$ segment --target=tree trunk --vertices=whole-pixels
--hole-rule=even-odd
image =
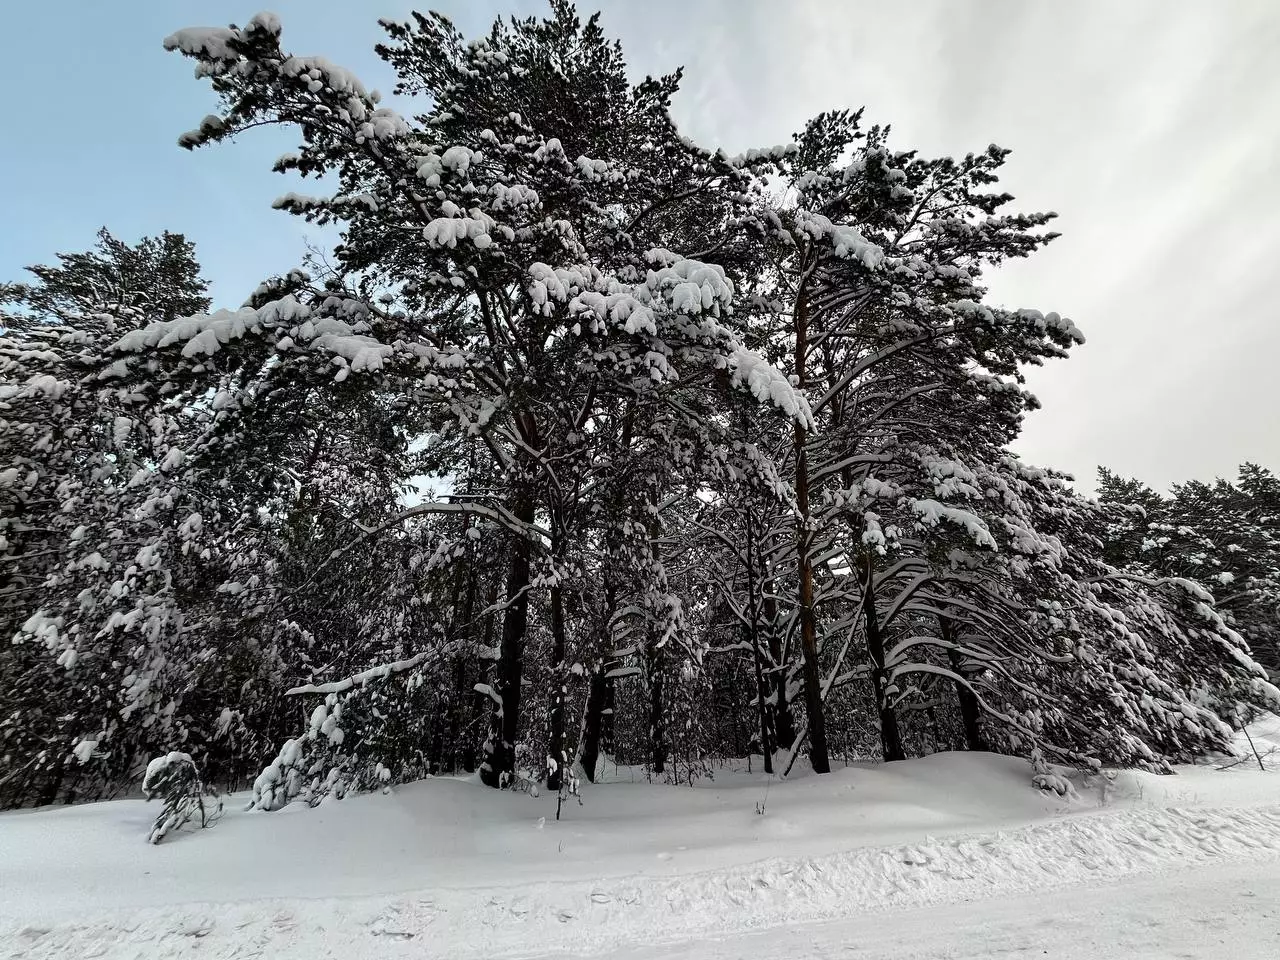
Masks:
[[[809,555],[811,533],[807,449],[808,430],[798,423],[794,425],[795,485],[797,507],[796,530],[797,563],[799,583],[798,610],[803,660],[803,672],[811,765],[815,773],[824,774],[830,771],[822,698],[819,658],[816,643],[816,618],[813,608],[813,573]],[[804,388],[807,344],[807,301],[803,291],[798,301],[795,316],[795,368],[799,388]]]
[[[885,761],[896,761],[905,759],[896,713],[889,702],[887,692],[887,672],[885,668],[885,654],[876,607],[874,589],[874,564],[868,555],[863,561],[863,571],[865,578],[863,604],[868,650],[872,660],[873,689],[879,713],[883,757]]]
[[[760,637],[759,607],[756,596],[752,515],[749,508],[746,515],[747,571],[750,618],[749,637],[752,648],[756,690],[759,736],[765,773],[773,774],[773,764],[768,709],[766,704],[767,690],[764,675]]]
[[[957,695],[967,751],[985,751],[987,747],[981,732],[980,719],[980,706],[974,693],[962,683],[953,680]],[[962,655],[956,649],[950,649],[948,653],[951,669],[958,676],[965,677]],[[954,625],[949,619],[940,617],[939,621],[942,640],[947,643],[954,643]]]
[[[57,802],[66,771],[66,762],[60,760],[46,783],[43,791],[36,802],[37,806],[51,805]]]
[[[580,764],[587,781],[594,783],[600,754],[606,686],[605,675],[607,671],[606,665],[602,662],[595,667],[590,677],[583,729],[583,740],[580,752]]]
[[[480,771],[482,783],[500,789],[510,784],[515,774],[515,745],[518,739],[522,673],[522,656],[528,616],[528,587],[530,583],[531,545],[527,537],[518,534],[512,540],[506,587],[507,606],[504,614],[499,659],[496,671],[498,703],[494,705],[490,738],[485,747],[486,756]],[[515,499],[513,514],[523,524],[532,524],[534,520],[534,503],[527,491],[521,491]]]
[[[601,712],[601,734],[600,749],[603,754],[611,757],[616,755],[615,723],[616,689],[615,681],[607,675],[607,669],[604,680],[604,693],[603,708]]]
[[[600,639],[601,651],[591,672],[585,709],[581,742],[578,750],[579,762],[588,781],[594,783],[605,732],[605,712],[608,684],[606,676],[611,666],[611,656],[613,648],[612,625],[616,602],[616,589],[606,575],[604,588],[605,604],[602,635]]]
[[[772,676],[774,703],[772,711],[772,728],[775,734],[775,744],[780,747],[784,745],[789,748],[794,742],[796,737],[796,728],[787,693],[787,669],[779,636],[776,629],[777,605],[773,597],[765,596],[762,606],[767,644],[774,666]]]
[[[462,733],[469,719],[469,709],[473,695],[471,686],[467,682],[467,659],[475,655],[474,649],[464,649],[455,653],[453,669],[454,696],[449,713],[449,768],[455,772],[461,768],[470,771],[473,761],[469,759],[470,748],[461,747]],[[472,552],[461,616],[465,639],[471,641],[475,635],[472,620],[478,586],[474,556]]]
[[[567,760],[564,747],[564,713],[566,690],[566,674],[565,667],[566,645],[562,591],[558,583],[550,589],[550,605],[552,644],[551,665],[551,696],[549,726],[547,787],[551,791],[559,791],[562,783],[564,767]]]
[[[651,763],[653,772],[658,775],[665,771],[667,755],[666,734],[663,713],[662,651],[651,642],[648,659],[650,704],[649,705],[649,723],[651,746]]]
[[[465,770],[469,773],[475,764],[470,745],[464,745],[462,733],[467,723],[469,706],[473,695],[471,687],[467,681],[467,663],[465,657],[459,656],[454,660],[453,675],[455,694],[455,701],[450,712],[450,765],[453,771]]]
[[[495,615],[491,614],[485,617],[484,634],[482,644],[486,650],[492,650],[494,646],[494,638],[496,619]],[[486,609],[493,610],[498,601],[499,578],[495,575],[491,580],[485,605]],[[476,748],[475,737],[471,737],[466,751],[470,759],[471,767],[466,768],[469,773],[474,769],[476,758]],[[486,697],[483,703],[475,702],[471,709],[478,713],[487,706],[492,708],[492,702]],[[497,679],[496,672],[497,666],[495,662],[494,672],[489,677],[496,685]],[[493,736],[492,730],[488,736]]]
[[[942,752],[944,748],[943,740],[939,724],[935,707],[929,706],[926,711],[927,718],[933,743],[933,752]]]

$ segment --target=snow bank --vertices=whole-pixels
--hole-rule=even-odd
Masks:
[[[23,944],[24,956],[167,957],[199,940],[201,954],[224,955],[381,957],[421,956],[425,943],[449,958],[496,957],[560,951],[609,953],[629,941],[670,941],[911,906],[1007,895],[1202,863],[1280,857],[1280,777],[1240,767],[1222,773],[1210,766],[1163,778],[1137,772],[1079,782],[1077,799],[1052,798],[1028,788],[1025,762],[983,754],[950,753],[898,764],[859,766],[780,783],[730,768],[690,789],[647,784],[636,769],[609,767],[610,782],[586,788],[585,805],[569,807],[565,821],[554,821],[554,798],[491,793],[470,780],[438,778],[377,795],[272,813],[232,813],[210,833],[179,834],[158,849],[142,843],[151,812],[139,801],[121,801],[0,816],[0,939]]]

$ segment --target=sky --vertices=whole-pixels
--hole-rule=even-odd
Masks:
[[[685,66],[685,82],[672,110],[685,132],[703,145],[730,151],[785,142],[808,116],[828,108],[865,106],[867,121],[893,124],[892,146],[933,155],[962,155],[994,143],[1013,149],[1003,183],[1022,209],[1055,210],[1063,237],[1033,258],[1010,265],[989,278],[993,302],[1069,315],[1089,339],[1071,358],[1031,372],[1028,382],[1045,407],[1031,415],[1016,448],[1027,461],[1070,471],[1088,492],[1098,463],[1162,489],[1179,480],[1231,476],[1244,460],[1280,467],[1280,0],[911,0],[787,0],[584,0],[623,45],[636,78]],[[161,49],[164,36],[181,26],[245,23],[258,6],[224,0],[46,0],[7,5],[0,40],[0,86],[7,90],[0,147],[0,279],[18,279],[23,266],[89,247],[99,225],[128,240],[170,229],[193,239],[218,306],[237,306],[261,279],[297,265],[308,243],[328,243],[314,228],[270,207],[272,200],[294,186],[269,168],[297,139],[282,130],[255,131],[236,142],[187,153],[175,141],[215,107],[214,97],[186,60]],[[414,5],[400,0],[276,0],[287,50],[326,56],[388,93],[394,78],[373,52],[380,17],[403,19]],[[499,14],[542,12],[534,0],[432,0],[470,36]]]

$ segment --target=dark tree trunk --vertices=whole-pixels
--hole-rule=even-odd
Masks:
[[[550,602],[552,645],[551,664],[551,693],[548,752],[549,757],[547,782],[548,790],[558,791],[562,785],[564,768],[567,761],[564,746],[564,714],[566,690],[566,673],[565,669],[566,641],[561,587],[557,585],[550,588]]]
[[[905,759],[896,713],[887,698],[887,672],[885,668],[885,654],[876,607],[874,589],[874,565],[869,556],[863,561],[863,573],[865,577],[863,604],[868,650],[872,660],[872,673],[873,689],[879,711],[882,751],[885,762]]]
[[[937,716],[936,710],[933,706],[929,706],[926,711],[932,739],[934,752],[940,752],[945,748]]]
[[[587,781],[594,783],[599,759],[603,729],[603,716],[606,688],[606,666],[601,662],[592,672],[589,683],[583,730],[583,741],[580,753],[580,763]]]
[[[467,682],[467,658],[474,655],[474,650],[462,650],[455,655],[453,669],[454,696],[449,713],[449,765],[452,770],[466,769],[469,773],[473,765],[470,747],[462,745],[462,730],[467,726],[469,719],[469,710],[473,695],[471,686]],[[473,616],[478,583],[475,567],[475,558],[472,554],[461,614],[463,637],[469,640],[474,636]]]
[[[531,545],[526,536],[518,535],[512,539],[506,589],[507,605],[504,615],[499,659],[496,671],[497,693],[501,702],[494,706],[490,738],[486,745],[486,756],[480,771],[482,783],[495,788],[505,787],[511,782],[515,771],[515,746],[518,738],[520,714],[523,648],[528,616],[528,587],[530,583]],[[534,520],[534,504],[531,496],[523,491],[516,496],[512,512],[520,522],[531,525]]]
[[[496,621],[495,616],[491,614],[485,617],[484,635],[482,645],[488,650],[493,650]],[[491,580],[486,602],[486,608],[492,610],[498,602],[499,578],[495,576]],[[467,768],[469,773],[473,769],[477,758],[475,737],[471,737],[467,750],[471,758],[472,768]],[[492,702],[486,698],[483,703],[473,703],[472,710],[478,714],[487,707],[492,708]],[[495,662],[494,670],[489,676],[490,680],[496,685],[497,681],[497,666]],[[488,736],[493,737],[492,728]]]
[[[787,691],[788,673],[778,632],[776,628],[777,606],[773,597],[765,596],[762,606],[765,633],[771,659],[775,665],[771,677],[774,702],[772,710],[772,726],[777,746],[790,749],[796,739],[796,729]]]
[[[61,789],[66,770],[66,765],[64,761],[59,761],[56,767],[49,777],[42,793],[37,801],[37,805],[52,805],[56,802]]]
[[[747,629],[748,639],[752,646],[756,688],[758,737],[763,758],[764,771],[769,774],[773,773],[773,741],[770,724],[770,713],[766,701],[768,697],[768,686],[765,680],[762,662],[762,654],[758,630]]]
[[[823,706],[819,658],[816,642],[816,617],[813,607],[813,573],[810,558],[810,513],[807,450],[808,430],[797,422],[794,427],[794,452],[796,463],[795,489],[797,506],[796,531],[797,563],[799,583],[798,610],[803,660],[803,673],[811,766],[815,773],[824,774],[830,770]],[[808,331],[806,298],[802,291],[795,315],[795,364],[798,386],[804,388]]]
[[[976,696],[964,683],[953,681],[957,695],[965,739],[966,749],[972,751],[985,751],[987,747],[981,732],[980,719],[980,706]],[[948,653],[951,669],[957,675],[966,679],[962,655],[952,647]],[[954,643],[954,624],[946,618],[939,618],[941,637],[946,644]]]
[[[649,700],[649,725],[651,764],[653,773],[661,774],[665,771],[667,756],[666,733],[663,708],[663,657],[658,642],[654,611],[647,611],[645,651]],[[656,543],[660,533],[656,507],[658,500],[657,491],[650,491],[649,500],[648,545],[655,562],[660,561],[660,552]]]
[[[604,704],[601,717],[601,752],[607,756],[616,756],[615,725],[616,689],[614,680],[608,676],[606,671],[604,682]]]
[[[430,773],[435,774],[455,766],[455,752],[457,720],[457,706],[466,698],[455,668],[454,696],[450,699],[446,697],[444,688],[440,689],[443,703],[439,703],[430,720],[430,736],[426,751],[427,768]],[[453,618],[450,635],[455,648],[454,659],[455,666],[463,658],[460,649],[463,645],[465,625],[468,619],[461,611],[464,596],[474,590],[474,578],[468,576],[466,568],[460,568],[454,582],[450,608]],[[464,579],[470,582],[464,594]]]
[[[584,716],[581,745],[579,751],[579,761],[589,782],[594,782],[605,735],[605,712],[610,682],[605,678],[612,664],[612,624],[616,603],[616,589],[606,575],[604,591],[605,603],[602,634],[599,641],[601,650],[590,676]]]
[[[459,656],[454,661],[453,677],[455,690],[455,702],[451,711],[450,723],[451,765],[454,771],[461,769],[470,772],[474,765],[471,747],[462,743],[462,732],[468,721],[469,706],[471,701],[471,686],[467,681],[467,662],[465,657]]]
[[[748,508],[746,516],[747,570],[750,618],[749,639],[752,649],[756,690],[759,737],[765,773],[773,774],[772,750],[767,700],[767,688],[764,677],[762,645],[761,646],[759,607],[756,591],[752,514]]]
[[[663,710],[662,651],[651,642],[648,659],[649,677],[649,723],[651,746],[651,762],[653,773],[660,774],[665,771],[667,752],[666,735]]]

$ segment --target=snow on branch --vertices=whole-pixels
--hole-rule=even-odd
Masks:
[[[310,683],[288,689],[285,694],[291,696],[310,694],[319,694],[323,695],[343,693],[357,686],[363,686],[372,681],[384,679],[392,675],[412,669],[423,662],[428,655],[425,651],[417,654],[412,657],[374,667],[340,680],[316,684]]]
[[[931,499],[915,500],[911,505],[913,511],[924,525],[931,527],[936,526],[943,520],[961,527],[977,545],[997,549],[997,545],[986,525],[979,517],[969,511],[947,506]]]
[[[734,385],[744,384],[759,401],[771,403],[806,429],[814,430],[816,426],[807,399],[784,375],[757,353],[740,346],[734,352],[732,363],[733,370],[732,381]]]

